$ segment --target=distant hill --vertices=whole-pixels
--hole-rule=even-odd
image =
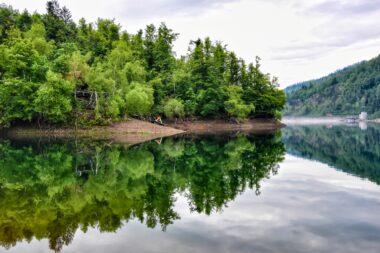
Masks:
[[[290,86],[285,89],[287,100],[284,114],[290,116],[321,116],[329,114],[338,115],[349,115],[358,114],[362,111],[367,111],[371,118],[380,117],[380,55],[369,61],[364,61],[347,67],[337,71],[325,77],[319,79],[303,82]]]
[[[313,85],[317,85],[323,82],[329,78],[330,77],[343,72],[343,73],[362,63],[364,63],[367,61],[363,61],[346,67],[342,69],[336,71],[324,77],[316,79],[306,81],[294,84],[287,87],[283,90],[287,93],[297,90],[301,88],[306,87]]]

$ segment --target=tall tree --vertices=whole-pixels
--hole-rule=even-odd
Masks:
[[[57,0],[47,1],[47,13],[43,17],[43,21],[46,28],[47,38],[56,42],[56,43],[60,43],[72,41],[75,39],[76,31],[76,26],[71,17],[70,11],[65,7],[61,8]]]

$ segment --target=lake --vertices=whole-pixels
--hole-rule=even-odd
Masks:
[[[337,125],[329,126],[316,125],[310,126],[297,125],[288,127],[276,133],[251,134],[235,133],[219,135],[183,136],[161,139],[131,146],[105,140],[77,139],[14,139],[0,138],[0,252],[161,252],[290,252],[380,252],[380,125],[369,125],[365,127]]]

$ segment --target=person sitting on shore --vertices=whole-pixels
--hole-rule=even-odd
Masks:
[[[163,125],[163,123],[161,118],[158,114],[155,119],[155,123],[157,123],[161,125]]]

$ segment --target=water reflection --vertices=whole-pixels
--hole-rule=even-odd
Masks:
[[[296,126],[288,127],[283,130],[283,140],[289,153],[311,159],[320,161],[343,171],[371,181],[380,184],[380,125],[376,124],[364,124],[357,126],[334,126],[329,128],[322,126]]]
[[[16,142],[7,140],[0,143],[0,245],[8,249],[23,240],[30,241],[34,238],[39,239],[47,238],[51,249],[57,252],[72,242],[75,232],[79,229],[85,232],[92,227],[97,227],[101,232],[116,231],[125,221],[138,220],[150,228],[161,226],[163,230],[179,218],[179,214],[174,210],[175,194],[179,192],[186,196],[190,211],[208,214],[221,210],[240,193],[244,192],[247,188],[253,189],[260,195],[260,181],[277,172],[279,162],[283,161],[284,147],[279,134],[275,135],[201,138],[177,138],[167,139],[160,142],[151,142],[132,147],[100,141],[78,140],[69,140],[57,142]]]
[[[360,129],[364,131],[367,130],[368,126],[367,122],[363,121],[362,121],[358,123]]]

